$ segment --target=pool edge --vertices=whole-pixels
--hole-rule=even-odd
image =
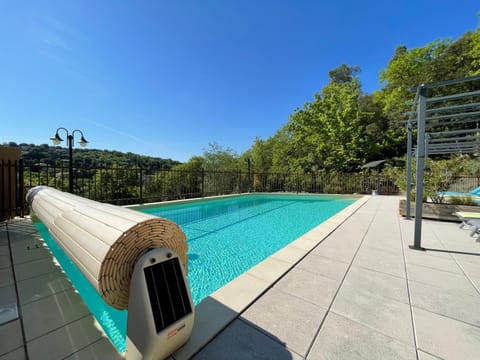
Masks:
[[[242,193],[222,195],[217,195],[198,198],[194,198],[173,200],[164,201],[141,204],[125,205],[124,207],[135,210],[140,210],[152,208],[163,207],[175,205],[180,205],[212,200],[225,199],[239,197],[245,197],[257,195],[287,195],[296,196],[300,195],[307,196],[332,196],[339,197],[358,198],[357,201],[367,195],[355,194],[317,194],[307,193],[285,192],[251,192],[249,193]]]
[[[225,285],[200,302],[196,307],[194,327],[189,341],[181,348],[172,354],[175,360],[189,359],[206,345],[221,331],[239,316],[253,303],[285,275],[347,219],[366,203],[372,195],[364,195],[347,207],[270,256],[241,275]]]

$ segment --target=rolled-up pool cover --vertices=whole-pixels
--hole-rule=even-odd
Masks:
[[[73,261],[108,304],[118,309],[126,309],[128,304],[130,281],[136,261],[143,254],[152,248],[165,247],[171,249],[178,255],[187,272],[187,246],[185,234],[177,224],[169,220],[129,209],[108,204],[100,203],[44,186],[38,186],[30,190],[27,194],[27,200],[36,215],[47,227],[52,236]]]

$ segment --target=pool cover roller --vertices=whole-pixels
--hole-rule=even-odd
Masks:
[[[179,226],[172,221],[118,206],[101,203],[57,190],[46,186],[38,186],[29,190],[27,194],[27,200],[36,215],[47,227],[52,236],[73,261],[108,304],[118,309],[126,309],[129,301],[130,282],[136,261],[147,251],[157,248],[169,248],[177,254],[187,273],[187,245],[185,235]]]

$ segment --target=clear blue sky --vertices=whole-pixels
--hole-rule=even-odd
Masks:
[[[283,0],[122,1],[68,0],[46,1],[0,0],[0,142],[48,143],[58,126],[83,130],[91,148],[125,151],[185,161],[194,155],[201,155],[211,141],[241,153],[249,148],[256,136],[266,139],[288,121],[289,115],[328,83],[328,71],[343,63],[361,66],[360,77],[365,93],[379,89],[378,74],[387,64],[396,46],[419,47],[438,38],[457,38],[467,31],[477,29],[480,4],[472,0],[323,1]]]

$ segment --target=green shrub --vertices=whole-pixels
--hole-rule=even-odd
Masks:
[[[448,190],[452,184],[458,181],[461,176],[478,170],[478,166],[473,166],[479,161],[475,159],[470,159],[464,155],[458,155],[446,160],[444,159],[440,160],[426,159],[425,163],[424,180],[424,189],[423,198],[425,202],[428,197],[435,203],[446,203],[446,198],[442,193]],[[396,184],[402,191],[406,192],[406,169],[402,167],[385,167],[383,173],[394,179]],[[416,173],[416,158],[412,159],[412,192],[415,191]],[[461,199],[453,201],[462,201],[470,203],[474,203],[473,199]]]
[[[476,206],[477,204],[471,195],[460,195],[458,196],[450,196],[447,198],[447,202],[450,204],[457,205],[471,205]]]

